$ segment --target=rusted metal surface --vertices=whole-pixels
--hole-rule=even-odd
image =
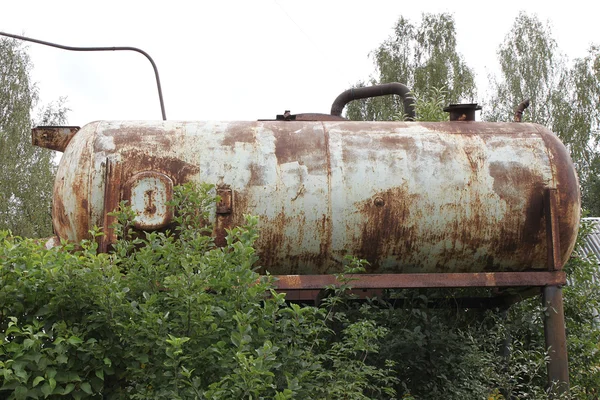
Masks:
[[[524,112],[524,110],[528,108],[530,104],[530,101],[531,100],[527,99],[525,100],[519,104],[515,110],[514,118],[514,122],[522,122],[522,116]]]
[[[564,265],[568,260],[574,248],[579,227],[581,206],[580,199],[580,188],[577,176],[568,152],[557,136],[547,129],[541,126],[531,124],[536,127],[538,133],[543,140],[547,150],[549,162],[552,169],[553,180],[556,184],[550,187],[556,188],[556,217],[558,220],[558,234],[560,242],[560,254],[561,265]]]
[[[219,197],[219,201],[216,206],[216,214],[230,214],[233,210],[233,197],[231,188],[217,188],[217,196]]]
[[[72,138],[80,128],[76,126],[39,126],[32,129],[32,144],[36,146],[62,152],[64,152],[68,144]]]
[[[443,111],[448,112],[450,121],[457,121],[466,122],[475,121],[475,112],[483,108],[475,103],[470,103],[468,104],[451,104],[443,109]]]
[[[110,213],[118,209],[120,201],[120,187],[122,178],[120,165],[108,158],[105,159],[104,165],[104,193],[102,209],[103,211],[101,215],[103,222],[97,226],[101,226],[103,235],[99,237],[99,250],[105,253],[116,240],[116,237],[113,226],[117,219]]]
[[[559,393],[566,393],[569,389],[568,358],[567,350],[565,326],[562,290],[559,286],[548,286],[543,288],[543,307],[546,307],[544,322],[544,329],[546,345],[550,359],[547,365],[549,386],[556,387]]]
[[[345,91],[337,97],[332,105],[330,114],[333,116],[341,116],[344,108],[346,104],[354,100],[390,95],[397,95],[402,98],[404,107],[404,112],[406,115],[406,120],[411,121],[415,119],[415,114],[414,105],[415,101],[409,88],[403,84],[395,82],[366,87],[353,88]]]
[[[562,271],[539,271],[534,272],[507,272],[485,273],[442,273],[420,274],[374,274],[346,275],[346,277],[352,279],[351,286],[356,289],[412,288],[449,288],[472,287],[522,287],[531,286],[562,285],[566,284],[566,274]],[[275,285],[278,290],[283,291],[293,289],[315,290],[338,284],[334,275],[276,275]]]
[[[101,191],[92,193],[90,186],[90,178],[94,175],[104,175],[104,167],[97,170],[95,165],[91,165],[94,154],[93,143],[94,135],[83,135],[74,135],[69,146],[66,148],[56,175],[53,193],[53,207],[52,211],[54,231],[62,239],[77,242],[88,237],[89,230],[94,227],[89,222],[93,217],[100,218],[95,225],[102,226],[102,210],[104,185],[102,181],[95,189]],[[87,124],[86,128],[93,131],[97,123]]]
[[[557,206],[557,193],[556,189],[546,189],[545,193],[544,202],[546,225],[546,240],[548,244],[547,249],[547,253],[548,269],[551,271],[562,269],[562,264],[560,246],[560,242],[558,225]]]
[[[340,116],[327,114],[315,113],[311,113],[291,114],[288,109],[284,114],[276,116],[276,120],[281,121],[343,121],[348,119]],[[258,120],[261,121],[269,121],[267,120]]]
[[[534,124],[470,123],[432,123],[324,121],[198,122],[112,122],[89,124],[76,134],[62,159],[55,188],[54,223],[59,237],[80,241],[94,225],[103,226],[105,213],[127,196],[126,185],[137,174],[148,172],[163,174],[175,185],[188,181],[207,182],[231,190],[232,212],[211,216],[217,243],[224,243],[226,230],[244,222],[244,214],[258,215],[261,234],[256,246],[263,270],[275,274],[327,274],[341,271],[344,256],[351,254],[369,261],[368,273],[411,273],[486,272],[547,270],[547,244],[544,211],[544,189],[556,188],[557,197],[556,213],[560,242],[560,260],[567,261],[577,234],[579,214],[578,181],[566,149],[551,132]],[[117,176],[105,175],[107,162],[114,166]],[[105,204],[106,186],[114,199]]]

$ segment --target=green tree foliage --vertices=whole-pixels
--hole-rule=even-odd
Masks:
[[[387,39],[371,54],[376,68],[375,75],[369,82],[360,82],[355,86],[363,86],[381,83],[396,82],[404,83],[418,95],[424,96],[432,88],[446,87],[444,103],[450,103],[473,99],[476,93],[473,71],[468,67],[456,49],[456,31],[454,19],[451,14],[444,13],[440,14],[423,14],[419,26],[401,16],[394,29],[394,34]],[[402,103],[399,99],[388,96],[351,102],[347,107],[347,117],[354,120],[391,120],[394,115],[403,114]]]
[[[30,77],[31,62],[24,48],[14,40],[0,39],[0,229],[9,229],[16,234],[31,237],[51,236],[52,228],[50,211],[54,171],[53,152],[32,146],[30,129],[32,125],[31,111],[38,103],[37,90]],[[38,114],[39,122],[48,125],[65,123],[66,109],[63,98],[56,103],[51,104]]]
[[[555,117],[553,99],[562,92],[566,92],[565,85],[565,79],[567,72],[564,56],[559,53],[556,42],[552,37],[550,25],[544,24],[535,16],[530,16],[522,11],[515,20],[512,27],[498,51],[498,58],[500,66],[500,78],[491,78],[491,83],[493,94],[484,114],[485,119],[491,121],[513,121],[515,106],[525,99],[530,99],[531,103],[526,115],[528,121],[551,127]]]
[[[556,121],[552,127],[568,145],[573,158],[577,165],[582,187],[582,198],[584,206],[595,216],[600,215],[600,183],[598,179],[600,172],[600,154],[599,150],[600,134],[600,49],[596,46],[592,46],[586,56],[575,60],[567,78],[566,86],[569,88],[564,97],[559,97],[555,100],[557,117]]]
[[[446,106],[446,99],[448,94],[446,88],[440,88],[432,87],[427,92],[422,95],[418,94],[418,93],[414,95],[415,100],[414,107],[416,118],[415,116],[415,121],[423,121],[432,122],[449,121],[449,114],[442,109]],[[392,118],[395,120],[404,120],[404,115],[397,114]]]
[[[500,67],[500,76],[491,80],[493,93],[484,112],[484,118],[489,121],[512,121],[516,104],[528,98],[532,101],[524,117],[525,121],[544,125],[556,133],[567,147],[577,167],[582,187],[583,201],[584,207],[592,211],[593,215],[600,215],[600,205],[597,199],[600,195],[600,188],[597,177],[600,172],[598,141],[600,114],[600,53],[596,46],[591,47],[587,56],[574,60],[573,65],[568,64],[565,56],[560,53],[549,24],[544,24],[535,16],[531,16],[522,12],[518,16],[498,52]]]

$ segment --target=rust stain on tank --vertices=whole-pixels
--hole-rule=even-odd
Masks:
[[[416,142],[414,138],[406,135],[391,135],[387,134],[381,136],[380,141],[384,148],[392,148],[390,149],[401,148],[406,150],[415,149],[416,147]]]
[[[275,153],[278,164],[282,164],[296,162],[307,167],[308,173],[313,174],[326,174],[327,169],[326,152],[326,147],[324,133],[321,129],[317,130],[309,129],[315,125],[306,126],[311,122],[300,123],[296,122],[282,122],[279,124],[271,126],[275,139]],[[322,123],[315,122],[317,126],[321,127]]]
[[[248,143],[252,144],[256,142],[254,134],[254,125],[250,123],[244,122],[233,122],[228,124],[227,129],[221,142],[223,146],[229,146],[233,147],[237,143]]]
[[[260,165],[256,163],[250,163],[249,169],[250,171],[250,175],[249,186],[263,186],[268,183],[265,177],[265,166]]]
[[[296,215],[286,215],[282,207],[275,217],[263,219],[260,223],[260,235],[256,247],[262,267],[260,272],[269,272],[273,274],[322,273],[328,273],[327,269],[331,266],[329,260],[331,256],[331,219],[327,216],[323,215],[316,225],[307,226],[305,213],[300,213]],[[306,235],[314,235],[320,239],[318,251],[308,251],[301,247]],[[290,234],[289,227],[296,228],[296,231]],[[312,230],[316,229],[316,233]]]
[[[332,209],[332,169],[331,171],[332,164],[331,160],[330,137],[329,131],[324,123],[322,125],[324,136],[326,158],[327,184],[327,214],[322,217],[320,230],[319,230],[321,239],[320,254],[321,256],[329,254],[331,250],[333,232]]]
[[[535,126],[546,145],[558,194],[558,202],[557,206],[561,255],[563,265],[567,262],[574,246],[578,230],[581,205],[580,202],[578,178],[576,174],[574,166],[566,149],[555,134],[543,127]]]
[[[64,204],[61,197],[54,195],[53,204],[52,214],[53,218],[53,227],[55,232],[63,232],[70,224],[66,211]],[[61,182],[60,184],[55,184],[55,190],[58,189],[58,186],[63,186],[65,182]],[[64,229],[60,227],[65,227]],[[64,181],[64,178],[62,180]]]
[[[174,185],[182,184],[190,180],[190,177],[197,175],[199,172],[199,167],[181,160],[175,157],[150,155],[143,150],[139,149],[127,149],[122,152],[122,157],[121,166],[123,175],[123,179],[127,180],[132,176],[137,173],[145,171],[155,171],[160,172],[170,177],[173,181]]]
[[[518,252],[517,256],[522,259],[524,265],[530,264],[538,254],[535,253],[543,250],[540,246],[544,239],[543,202],[543,192],[545,185],[540,175],[520,164],[495,162],[490,164],[489,171],[490,175],[494,180],[493,189],[500,198],[506,202],[506,216],[503,222],[501,239],[498,244],[500,252]]]
[[[214,243],[218,246],[222,247],[226,245],[227,230],[232,229],[237,226],[241,226],[245,224],[244,215],[248,214],[249,202],[249,194],[245,191],[239,191],[226,185],[218,185],[217,190],[231,190],[232,201],[231,202],[231,212],[221,214],[217,213],[212,235],[214,238]]]
[[[289,223],[290,218],[286,216],[282,209],[274,218],[270,218],[262,223],[261,235],[259,239],[258,253],[264,270],[262,272],[268,271],[272,273],[272,268],[278,265],[279,257],[282,253],[289,253],[290,249],[284,232],[286,224]],[[290,267],[291,274],[297,272],[292,264]]]
[[[144,125],[138,126],[132,125],[128,125],[117,129],[103,129],[103,136],[112,137],[114,143],[117,148],[124,148],[133,146],[142,147],[150,146],[163,151],[170,149],[173,145],[173,141],[180,133],[176,130],[166,130],[162,127]]]
[[[356,256],[365,259],[370,263],[367,272],[378,270],[380,266],[379,259],[382,254],[397,254],[397,250],[410,251],[414,243],[415,236],[415,230],[410,220],[415,217],[410,215],[410,203],[417,200],[418,196],[409,193],[402,187],[397,187],[374,195],[369,199],[356,205],[357,210],[364,222],[361,229],[361,235],[357,246],[359,250]],[[392,237],[394,242],[389,242]]]

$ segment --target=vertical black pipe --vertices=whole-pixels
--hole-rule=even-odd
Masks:
[[[543,288],[543,305],[546,309],[544,321],[544,329],[546,345],[548,349],[550,359],[547,367],[548,373],[548,382],[550,387],[555,387],[555,392],[559,394],[567,393],[569,389],[568,360],[563,302],[562,292],[562,288],[555,286],[547,286]]]

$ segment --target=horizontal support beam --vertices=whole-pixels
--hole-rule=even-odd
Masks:
[[[566,284],[566,274],[562,271],[541,271],[537,272],[451,273],[394,274],[367,274],[345,275],[346,278],[353,279],[349,284],[352,288],[366,289],[418,288],[450,288],[473,287],[494,287],[561,286]],[[339,284],[334,275],[276,275],[275,287],[282,291],[294,289],[298,290],[323,289],[328,286]]]

